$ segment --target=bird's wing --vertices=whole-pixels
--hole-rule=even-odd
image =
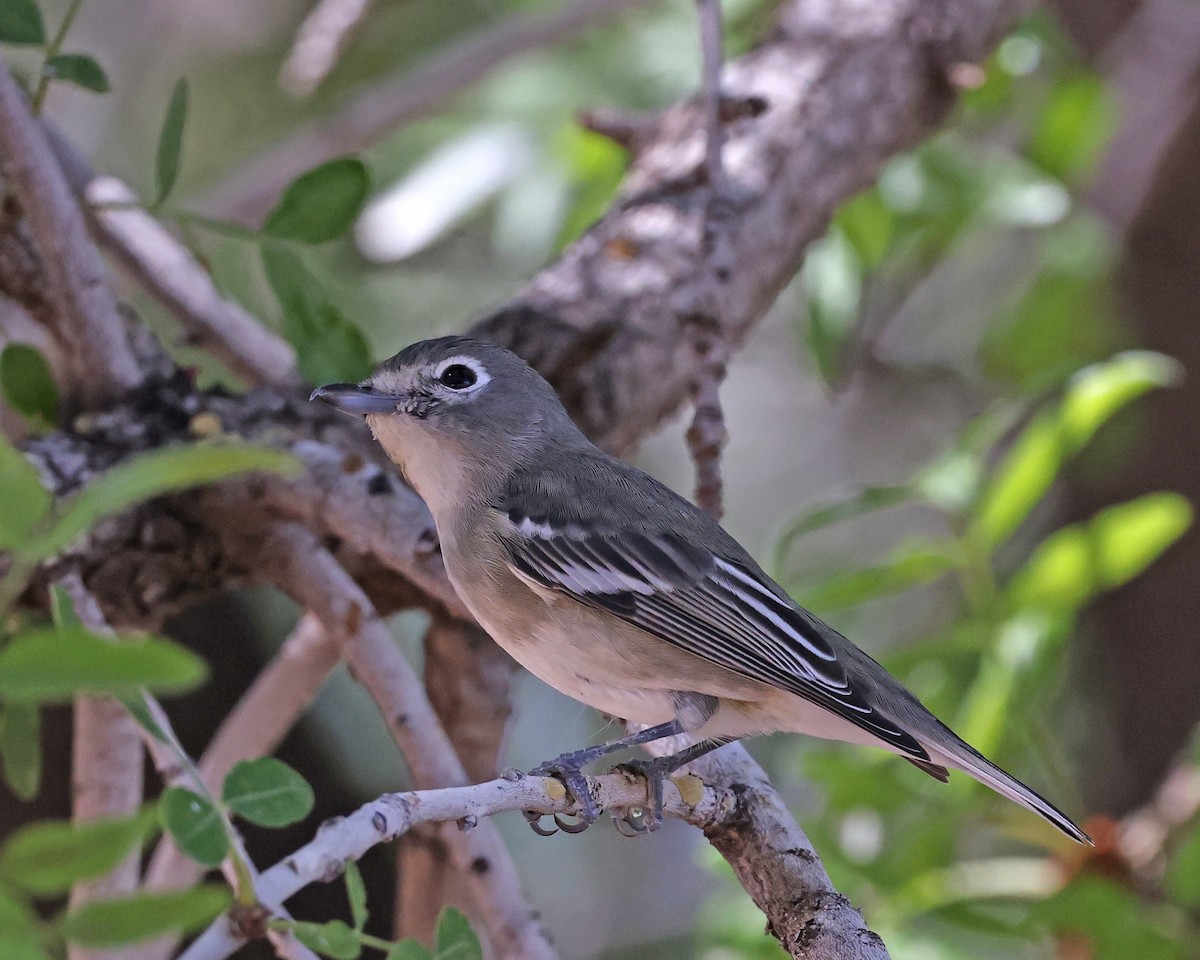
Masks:
[[[608,612],[673,645],[744,676],[789,691],[827,709],[916,760],[929,761],[929,756],[917,740],[872,706],[848,674],[829,639],[830,630],[789,600],[765,575],[736,558],[721,556],[676,533],[633,530],[585,531],[579,523],[552,524],[540,510],[536,520],[509,501],[507,512],[511,527],[503,537],[512,569],[528,580]]]

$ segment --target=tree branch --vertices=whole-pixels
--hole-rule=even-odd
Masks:
[[[104,280],[103,265],[87,233],[85,222],[24,96],[4,63],[0,60],[0,161],[6,178],[21,207],[45,274],[45,289],[55,336],[72,373],[68,391],[84,406],[93,407],[108,403],[139,385],[143,378],[122,318]]]
[[[342,50],[369,11],[373,0],[320,0],[298,27],[292,47],[280,72],[280,86],[295,97],[310,96],[333,69]]]

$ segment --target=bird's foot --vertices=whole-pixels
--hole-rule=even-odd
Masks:
[[[613,811],[614,824],[621,835],[633,837],[658,830],[663,825],[664,793],[665,780],[676,768],[675,757],[667,756],[650,759],[634,759],[613,767],[614,772],[622,772],[645,778],[647,784],[648,802],[647,807],[633,807],[620,812]]]
[[[590,791],[587,779],[581,769],[588,759],[574,754],[564,754],[554,760],[541,764],[530,771],[529,776],[551,777],[563,783],[568,795],[575,803],[577,811],[573,821],[558,813],[552,814],[555,827],[547,829],[541,825],[542,814],[532,811],[522,811],[533,831],[541,836],[550,836],[559,831],[571,834],[581,833],[598,819],[601,811]]]

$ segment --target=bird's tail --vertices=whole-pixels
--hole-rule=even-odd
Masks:
[[[942,724],[946,736],[941,743],[923,743],[933,762],[960,770],[1003,796],[1036,813],[1077,842],[1094,845],[1092,839],[1069,818],[1056,807],[1036,792],[994,764]]]

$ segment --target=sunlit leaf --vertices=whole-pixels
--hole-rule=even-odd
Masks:
[[[209,798],[182,787],[169,787],[163,794],[159,804],[159,815],[161,823],[183,853],[204,866],[217,866],[223,861],[229,850],[229,840],[221,813]]]
[[[90,947],[113,947],[145,940],[169,933],[185,934],[205,926],[223,912],[230,903],[231,895],[227,887],[206,883],[186,891],[167,893],[146,893],[124,898],[91,903],[67,915],[59,924],[60,933],[69,941]]]
[[[268,827],[283,827],[302,819],[311,811],[314,801],[313,791],[305,779],[291,767],[276,758],[265,757],[236,763],[226,777],[222,789],[222,799],[230,811],[255,824]]]
[[[1029,157],[1050,173],[1067,181],[1080,174],[1087,173],[1097,160],[1116,127],[1118,112],[1102,77],[1089,72],[1064,79],[1053,86],[1029,147]]]
[[[465,915],[455,907],[446,906],[439,914],[436,933],[436,960],[482,960],[482,950],[480,942]]]
[[[340,919],[323,923],[296,921],[289,922],[282,926],[292,932],[300,943],[314,951],[335,960],[354,960],[361,953],[362,945],[357,932]]]
[[[231,443],[196,443],[165,448],[140,454],[112,468],[94,479],[67,503],[46,536],[39,539],[33,548],[42,556],[52,555],[72,543],[99,519],[120,512],[134,504],[155,496],[213,482],[250,471],[295,472],[299,463],[287,454],[257,446]]]
[[[5,781],[15,796],[24,801],[31,801],[39,792],[42,770],[41,727],[41,713],[37,704],[13,702],[0,705],[0,763]]]
[[[1079,608],[1098,593],[1124,584],[1142,572],[1188,529],[1193,519],[1192,506],[1184,496],[1172,493],[1153,493],[1100,511],[1089,521],[1060,529],[1041,543],[1026,563],[1012,578],[1010,600],[1017,607],[1031,606]]]
[[[44,69],[54,79],[71,83],[82,88],[99,93],[107,93],[110,89],[109,79],[100,64],[91,56],[84,54],[68,54],[57,54],[47,62]]]
[[[45,43],[44,25],[36,0],[4,0],[0,5],[0,43],[40,45]]]
[[[178,693],[199,686],[208,674],[204,661],[180,645],[162,638],[133,638],[116,641],[96,636],[81,628],[44,628],[21,632],[0,650],[0,698],[23,703],[66,703],[79,694],[131,694],[143,687],[165,693]]]
[[[0,550],[10,550],[24,547],[35,529],[48,513],[51,502],[50,493],[41,485],[35,466],[20,452],[0,435],[0,498],[5,506],[0,512]]]
[[[180,78],[173,89],[161,129],[155,159],[155,176],[156,192],[152,207],[158,207],[165,201],[175,186],[179,172],[184,130],[186,125],[188,110],[189,90],[186,78]]]
[[[59,395],[48,364],[41,352],[31,345],[19,343],[9,343],[0,354],[0,389],[6,402],[15,410],[34,421],[38,425],[51,426],[57,422],[59,414]]]
[[[301,373],[311,383],[360,380],[371,372],[370,352],[362,333],[346,320],[329,301],[318,282],[295,254],[277,245],[265,245],[262,251],[263,263],[268,281],[282,309],[284,335],[296,349]]]
[[[1149,351],[1129,351],[1117,355],[1109,361],[1086,368],[1075,376],[1062,402],[1060,418],[1066,440],[1074,450],[1086,443],[1104,423],[1123,407],[1153,389],[1173,385],[1182,378],[1182,366],[1174,359]]]
[[[365,165],[356,157],[343,157],[328,162],[300,176],[285,189],[279,201],[264,222],[263,233],[279,238],[309,244],[321,244],[332,240],[347,232],[360,214],[370,189],[370,178]]]
[[[75,882],[99,876],[113,869],[138,847],[154,822],[153,810],[129,818],[97,820],[76,824],[66,821],[45,821],[25,826],[12,835],[0,849],[0,876],[13,885],[36,895],[47,895],[66,892]]]

